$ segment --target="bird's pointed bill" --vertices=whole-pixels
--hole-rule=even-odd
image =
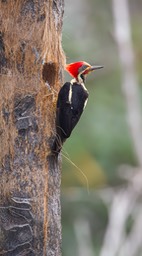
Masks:
[[[90,72],[98,69],[102,69],[104,67],[102,66],[99,65],[95,66],[90,66],[89,71]]]

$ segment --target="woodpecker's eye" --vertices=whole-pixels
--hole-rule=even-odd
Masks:
[[[79,69],[79,74],[82,73],[82,74],[87,74],[89,72],[86,73],[86,72],[89,67],[88,65],[82,65]],[[83,71],[84,71],[84,72],[83,73]]]

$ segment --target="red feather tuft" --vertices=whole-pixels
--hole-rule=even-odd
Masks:
[[[67,65],[66,64],[66,69],[70,74],[72,76],[75,78],[77,78],[79,69],[82,65],[89,65],[89,64],[83,61],[78,61],[80,62],[71,63]]]

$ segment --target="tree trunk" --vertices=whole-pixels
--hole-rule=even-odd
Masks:
[[[0,178],[0,255],[9,256],[24,256],[33,255],[40,256],[44,255],[55,256],[61,256],[61,251],[60,194],[60,174],[59,161],[52,153],[50,149],[55,135],[55,110],[57,94],[62,82],[62,72],[64,61],[64,57],[61,46],[61,34],[63,10],[64,7],[63,0],[1,0],[0,5],[0,26],[1,30],[0,35]]]

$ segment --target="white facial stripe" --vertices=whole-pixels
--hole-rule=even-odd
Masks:
[[[81,75],[83,72],[78,75],[78,79],[79,85],[80,83],[86,92],[87,90],[84,83],[83,78],[82,80]]]
[[[85,91],[87,91],[87,90],[83,82],[81,84]]]

